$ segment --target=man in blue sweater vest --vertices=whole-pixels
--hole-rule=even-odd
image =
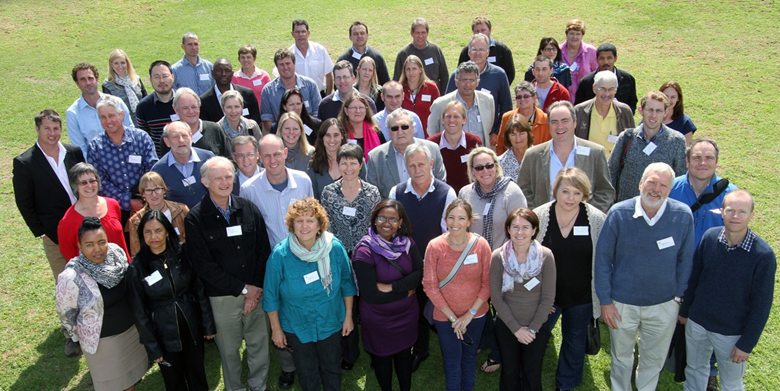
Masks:
[[[206,188],[201,181],[201,167],[206,161],[215,156],[212,152],[192,146],[191,129],[185,122],[175,121],[163,127],[162,141],[170,149],[151,169],[160,174],[168,187],[167,200],[182,203],[191,208],[198,204],[207,192]]]
[[[679,321],[686,325],[686,340],[687,360],[685,390],[704,390],[707,385],[710,368],[709,362],[713,349],[719,366],[722,391],[745,390],[742,379],[745,373],[746,363],[767,322],[772,304],[776,266],[776,257],[770,245],[747,227],[754,214],[754,199],[746,190],[736,190],[727,194],[723,201],[722,214],[725,227],[713,227],[705,233],[694,255],[692,271],[679,316]]]
[[[630,391],[635,345],[639,333],[640,359],[636,376],[636,386],[639,391],[655,390],[674,330],[679,308],[690,275],[694,245],[693,218],[688,206],[676,200],[668,199],[674,177],[674,170],[665,163],[651,163],[644,171],[639,185],[640,195],[616,204],[610,210],[597,243],[594,278],[596,293],[601,303],[602,318],[609,327],[611,343],[611,390]]]

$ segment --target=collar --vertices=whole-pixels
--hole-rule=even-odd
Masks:
[[[262,190],[267,192],[270,191],[277,192],[270,183],[267,176],[267,169],[261,173],[260,183],[261,183]],[[298,188],[295,178],[291,173],[289,169],[285,167],[287,178],[287,187],[280,193],[283,194],[289,190]]]
[[[496,46],[496,42],[494,38],[492,36],[488,38],[490,38],[489,46],[491,47],[495,47]]]
[[[127,143],[132,143],[133,139],[131,135],[130,134],[130,127],[129,127],[122,125],[124,128],[123,132],[122,141],[119,145],[120,146],[121,146]],[[111,144],[116,145],[111,139],[108,135],[106,131],[103,129],[101,136],[104,137],[104,141]]]
[[[354,53],[356,53],[362,55],[360,56],[366,55],[369,49],[369,47],[367,44],[363,53],[361,53],[353,46],[352,45],[351,49],[354,55]]]
[[[404,192],[407,193],[411,193],[415,195],[418,199],[422,199],[423,198],[429,193],[430,193],[435,190],[435,182],[434,178],[431,179],[431,183],[425,193],[421,195],[416,192],[412,183],[412,179],[410,177],[408,180],[407,178],[406,188]]]
[[[159,98],[159,97],[156,91],[154,91],[152,95],[153,95],[153,101],[156,105],[157,102],[162,102]],[[163,102],[163,103],[172,105],[173,97],[173,93],[172,91],[171,99],[167,102]]]
[[[182,60],[183,63],[188,64],[193,67],[196,67],[200,65],[202,61],[202,58],[198,55],[196,64],[194,65],[192,65],[192,64],[186,56],[187,55],[183,55]]]
[[[460,147],[467,149],[467,147],[465,131],[461,130],[461,136],[455,146],[450,145],[445,136],[445,132],[442,132],[439,144],[439,149],[443,149],[446,148],[451,150],[455,150]]]
[[[191,146],[191,151],[190,156],[188,160],[185,164],[194,163],[200,162],[201,160],[197,154],[197,152]],[[173,165],[178,163],[175,159],[173,155],[173,151],[170,151],[169,155],[167,159],[167,163],[169,167]]]
[[[425,45],[421,48],[418,48],[414,43],[414,39],[413,41],[412,39],[411,44],[415,49],[420,50],[424,50],[429,47],[429,43],[426,39]]]
[[[67,152],[62,143],[58,141],[58,166],[63,161],[65,156]],[[36,145],[42,153],[43,153],[44,157],[53,159],[52,157],[47,154],[46,153],[42,148],[38,142],[39,141],[36,141]]]
[[[476,91],[475,89],[474,93],[474,101],[473,106],[469,107],[465,100],[461,97],[460,93],[456,89],[456,99],[460,102],[465,106],[467,110],[469,110],[473,107],[478,107],[478,101]]]
[[[260,72],[259,68],[255,66],[254,71],[252,75],[246,75],[240,68],[237,72],[237,75],[242,78],[249,79],[251,79],[257,76],[259,76]],[[232,82],[231,84],[231,90],[232,88]]]
[[[662,124],[661,123],[661,127],[658,133],[649,140],[649,142],[654,142],[654,141],[658,136],[662,135],[666,128],[666,125]],[[645,139],[644,131],[644,127],[642,123],[638,126],[639,130],[638,137],[644,141]]]
[[[335,89],[334,93],[333,94],[333,101],[339,102],[343,102],[340,97],[340,95],[338,89]],[[353,87],[353,92],[360,92],[355,88]]]
[[[753,243],[757,237],[757,235],[753,231],[748,228],[745,238],[739,243],[732,247],[729,247],[728,242],[725,235],[725,227],[722,227],[719,235],[718,236],[718,242],[726,246],[727,251],[732,251],[738,248],[742,248],[745,252],[750,252]]]
[[[213,87],[218,102],[221,102],[221,97],[223,94],[215,84]],[[230,91],[234,90],[233,84],[231,82],[229,85],[229,89]]]
[[[281,76],[279,76],[270,83],[277,83],[276,88],[278,90],[286,91],[286,88],[281,78]],[[299,84],[300,78],[299,80],[299,76],[296,72],[295,75],[295,88],[299,90],[299,92],[302,88],[301,84]]]
[[[490,62],[486,60],[486,64],[484,70],[481,71],[480,74],[481,75],[487,72],[491,67],[491,66]]]
[[[86,101],[83,96],[83,94],[82,93],[79,97],[78,102],[78,106],[79,110],[84,109],[82,108],[88,107],[93,109],[96,110],[96,108],[89,105]],[[103,93],[98,90],[97,92],[99,98],[102,97]]]
[[[572,153],[576,153],[578,146],[578,137],[575,136],[573,142],[573,144]],[[554,143],[554,139],[551,139],[550,142],[550,152],[551,154],[555,153]],[[561,162],[564,163],[565,165],[565,162]]]
[[[251,177],[249,177],[245,175],[239,170],[237,170],[238,175],[239,179],[239,183],[243,183],[242,182],[252,178],[260,173],[260,169],[259,166],[256,166],[256,169],[254,173]]]
[[[653,226],[657,223],[665,211],[668,202],[668,198],[664,200],[658,211],[654,217],[650,218],[642,207],[641,204],[641,196],[635,196],[635,211],[632,217],[635,218],[643,217],[649,226]]]

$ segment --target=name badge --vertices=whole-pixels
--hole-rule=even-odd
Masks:
[[[180,120],[180,116],[177,114],[172,114],[171,113],[170,118],[172,122],[174,121],[178,121]]]
[[[351,216],[354,217],[356,214],[356,208],[349,207],[345,206],[342,211],[342,215],[343,214],[347,216]]]
[[[262,79],[256,79],[252,81],[253,86],[258,86],[262,85]]]
[[[155,272],[148,276],[144,278],[148,285],[151,286],[156,283],[160,281],[162,278],[161,273],[160,275],[159,271],[155,271]]]
[[[242,230],[240,225],[236,225],[236,226],[227,227],[226,230],[227,236],[230,237],[237,236],[241,236],[242,234]]]
[[[353,50],[352,57],[359,60],[361,59],[363,55],[354,51]]]
[[[178,227],[174,227],[174,229],[177,235],[181,235],[180,231],[179,231]]]
[[[304,126],[304,131],[307,136],[311,135],[313,131],[309,126],[305,125]]]
[[[304,104],[307,108],[308,109],[310,109],[310,104],[308,100],[306,100],[305,99]]]
[[[489,211],[490,211],[491,203],[486,203],[483,211],[483,215],[488,215]]]
[[[526,283],[525,282],[524,286],[528,291],[530,291],[540,283],[540,281],[535,277],[534,277]]]
[[[573,228],[573,232],[574,236],[588,236],[589,234],[589,226],[576,226],[574,227]]]
[[[670,237],[663,239],[657,241],[657,243],[659,250],[662,250],[667,248],[672,247],[675,245],[673,237],[670,236]]]
[[[607,141],[611,143],[616,143],[620,137],[613,135],[609,134],[607,138]]]
[[[210,79],[210,75],[208,74],[199,74],[199,77],[200,81],[209,81]]]
[[[242,112],[242,116],[247,116],[249,115],[249,111],[248,108],[243,108]]]
[[[581,146],[577,146],[576,150],[576,154],[578,155],[589,156],[591,149],[590,147]]]
[[[304,276],[304,280],[307,285],[320,279],[317,271],[314,271],[305,275]]]
[[[469,154],[465,154],[467,155],[462,155],[460,159],[461,161],[461,163],[467,163]]]
[[[573,62],[569,67],[572,72],[575,72],[578,68],[578,64],[577,62]]]
[[[649,154],[650,156],[653,152],[657,147],[657,145],[652,142],[650,142],[643,150],[644,153],[649,156]]]
[[[481,120],[481,116],[479,115],[477,115],[477,119],[478,123],[479,123],[483,122]]]
[[[716,208],[714,209],[710,209],[709,212],[714,213],[719,215],[722,214],[722,209],[720,208]]]
[[[128,157],[128,162],[132,164],[141,164],[141,156],[139,155],[131,155],[129,156]]]
[[[199,130],[198,132],[192,135],[192,140],[193,144],[196,143],[203,137],[201,132]]]
[[[189,177],[182,179],[182,184],[186,187],[188,187],[196,183],[196,180],[194,176],[189,176]]]
[[[357,145],[358,143],[356,139],[349,139],[346,141],[350,144],[352,144]]]
[[[464,265],[477,264],[478,262],[478,258],[476,254],[469,254],[464,260]]]
[[[434,63],[434,59],[431,57],[432,58],[428,58],[424,60],[424,64],[427,66],[428,65],[430,65]]]
[[[431,95],[426,94],[422,94],[424,95],[421,95],[421,100],[424,102],[430,102],[431,100]]]
[[[488,58],[488,62],[493,63],[495,63],[497,61],[496,56],[489,56]]]
[[[491,94],[491,91],[485,88],[482,88],[481,91],[488,94]]]

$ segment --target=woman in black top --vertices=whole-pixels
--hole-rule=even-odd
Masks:
[[[181,250],[178,237],[173,227],[164,214],[153,210],[144,215],[139,225],[138,236],[141,240],[141,248],[128,270],[129,295],[141,341],[146,349],[149,359],[159,364],[167,390],[208,390],[204,361],[203,339],[213,339],[216,333],[209,302],[191,264]]]
[[[583,171],[575,167],[561,169],[554,182],[553,189],[554,200],[535,209],[540,221],[539,236],[542,240],[542,245],[550,249],[554,255],[557,274],[556,292],[554,305],[547,322],[552,330],[559,317],[563,314],[562,327],[562,341],[556,376],[556,387],[561,390],[571,390],[581,384],[586,344],[585,340],[588,324],[592,316],[596,318],[600,317],[600,306],[593,290],[593,265],[596,243],[606,216],[596,208],[587,203],[591,189],[590,181]]]

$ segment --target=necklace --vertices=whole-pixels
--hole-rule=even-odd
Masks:
[[[579,213],[579,208],[578,208],[573,216],[568,223],[564,225],[560,224],[560,221],[558,221],[559,230],[560,229],[565,229],[570,226],[571,226],[574,221],[578,215]],[[557,214],[556,218],[557,217],[562,215],[561,214]]]
[[[454,246],[458,246],[466,244],[468,242],[468,238],[467,238],[463,241],[459,243],[454,242],[452,239],[449,238],[452,236],[448,235],[447,237],[447,241],[450,245]]]

